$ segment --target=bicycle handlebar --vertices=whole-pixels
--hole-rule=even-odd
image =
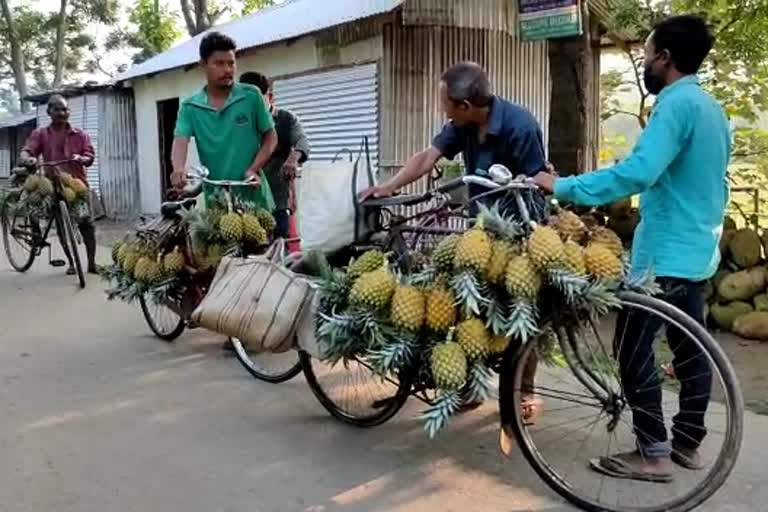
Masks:
[[[244,180],[212,180],[207,177],[208,173],[206,169],[203,168],[198,170],[196,169],[187,173],[187,178],[190,179],[200,180],[204,183],[215,186],[228,187],[252,187],[256,181],[256,177],[250,177]]]

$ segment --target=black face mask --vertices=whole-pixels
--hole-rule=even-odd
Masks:
[[[645,65],[643,77],[644,85],[648,92],[653,95],[658,95],[666,85],[663,79],[653,74],[652,66],[658,58],[658,54],[651,62]]]

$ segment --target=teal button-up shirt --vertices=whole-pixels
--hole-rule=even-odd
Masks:
[[[722,234],[724,213],[729,197],[727,173],[731,147],[731,136],[729,123],[720,105],[702,89],[696,76],[687,76],[664,88],[658,96],[650,119],[634,150],[627,158],[615,166],[583,175],[556,179],[554,194],[559,200],[590,206],[602,205],[639,193],[641,221],[635,233],[632,254],[632,271],[636,276],[650,269],[657,277],[676,277],[697,281],[707,279],[715,273],[720,260],[718,245]]]

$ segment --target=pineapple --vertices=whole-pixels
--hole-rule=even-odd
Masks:
[[[572,240],[568,240],[564,245],[563,264],[566,269],[576,274],[582,275],[586,274],[586,265],[584,257],[584,249]]]
[[[507,265],[515,250],[513,245],[505,241],[498,240],[493,242],[492,247],[492,252],[486,270],[486,275],[487,279],[490,283],[499,284],[503,282]]]
[[[483,229],[482,219],[477,222],[474,228],[465,232],[457,243],[455,251],[454,266],[460,269],[470,269],[479,272],[485,270],[491,257],[492,248],[490,237]]]
[[[347,272],[348,276],[353,279],[356,279],[366,273],[371,272],[381,267],[387,261],[384,253],[377,249],[373,249],[362,254],[359,259],[352,261],[349,266]]]
[[[184,269],[186,262],[183,254],[177,245],[173,251],[166,254],[163,259],[163,265],[164,271],[170,274],[176,274],[180,272]]]
[[[124,257],[122,267],[125,273],[132,276],[134,274],[134,270],[137,263],[141,257],[141,255],[138,251],[134,250],[130,250]]]
[[[620,279],[622,272],[622,263],[620,260],[610,248],[598,243],[593,243],[588,246],[584,252],[584,257],[588,273],[600,280],[609,280],[614,281]]]
[[[82,180],[78,179],[72,179],[71,183],[71,187],[75,193],[79,196],[87,196],[88,191],[88,187]]]
[[[577,243],[581,243],[586,235],[587,231],[587,228],[584,222],[574,213],[570,211],[564,210],[553,221],[554,227],[564,241],[571,240]]]
[[[66,186],[65,185],[62,189],[62,195],[66,201],[66,202],[70,204],[74,202],[77,198],[77,194],[74,191],[74,190]]]
[[[611,250],[618,258],[623,254],[623,245],[618,235],[613,231],[605,227],[597,227],[592,233],[589,239],[589,244],[600,244]]]
[[[36,174],[30,174],[26,179],[23,187],[25,191],[31,194],[37,190],[39,186],[40,181],[40,177]]]
[[[267,232],[273,232],[276,226],[276,221],[270,212],[263,208],[258,208],[255,212],[255,216],[256,216],[260,224]]]
[[[536,268],[540,270],[544,270],[553,266],[560,264],[563,256],[563,243],[557,231],[550,227],[546,226],[536,228],[531,235],[528,241],[528,251],[531,261]]]
[[[432,288],[427,297],[426,308],[426,324],[429,329],[439,332],[445,331],[454,325],[456,321],[457,312],[455,304],[455,299],[452,293],[443,286],[439,285]]]
[[[485,359],[489,353],[490,336],[485,326],[484,322],[477,318],[471,318],[458,324],[456,331],[456,339],[466,355],[468,361],[472,362]]]
[[[139,258],[134,267],[133,273],[133,277],[137,280],[143,282],[148,282],[149,268],[152,264],[152,259],[147,256],[143,256]]]
[[[394,326],[407,331],[418,331],[424,323],[425,319],[425,314],[426,300],[422,292],[418,288],[410,286],[398,286],[395,291],[392,300],[390,317]]]
[[[458,390],[465,384],[467,377],[467,365],[466,356],[461,346],[457,343],[452,341],[452,329],[448,336],[446,342],[438,344],[432,350],[430,361],[431,371],[437,388],[447,390]]]
[[[372,311],[380,310],[387,306],[395,289],[395,279],[385,264],[375,271],[364,274],[355,282],[350,292],[349,298],[352,303]]]
[[[122,249],[124,245],[122,242],[118,241],[113,245],[111,253],[112,259],[115,264],[119,265],[120,263],[120,252]]]
[[[435,267],[440,271],[450,271],[453,269],[453,265],[457,244],[461,238],[459,235],[453,234],[440,241],[433,252],[432,256]]]
[[[131,244],[126,242],[121,244],[117,252],[117,258],[116,262],[122,267],[127,256],[132,250]]]
[[[229,213],[222,216],[219,222],[219,227],[221,235],[227,242],[236,243],[241,241],[243,237],[243,222],[241,216],[235,213]]]
[[[490,341],[489,345],[489,349],[491,354],[501,354],[505,352],[510,343],[510,338],[503,336],[493,336]]]
[[[221,245],[217,244],[213,244],[207,248],[206,252],[206,256],[204,262],[204,269],[217,268],[223,256],[224,251]]]
[[[46,177],[42,176],[39,180],[37,190],[41,196],[49,196],[54,194],[54,188],[52,182]]]
[[[243,238],[246,242],[250,242],[258,245],[262,245],[266,244],[268,240],[267,233],[257,217],[251,214],[242,214]]]
[[[529,257],[524,255],[512,258],[507,267],[505,281],[508,292],[515,297],[533,299],[537,297],[542,285],[542,278],[534,266]]]

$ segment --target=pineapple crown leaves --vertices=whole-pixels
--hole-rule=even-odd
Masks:
[[[547,278],[548,282],[562,293],[568,304],[573,305],[577,303],[579,297],[583,296],[585,288],[590,284],[587,278],[576,274],[568,270],[559,268],[555,269],[551,269],[547,271]]]
[[[490,301],[483,295],[488,293],[487,287],[483,285],[473,272],[465,271],[454,276],[450,283],[451,288],[458,302],[461,306],[465,314],[470,314],[479,316],[481,313],[481,309]]]
[[[537,341],[536,349],[539,360],[544,364],[551,367],[568,368],[569,365],[561,348],[556,334],[551,328],[547,328],[538,336]]]
[[[432,266],[428,266],[419,272],[414,274],[407,275],[403,281],[404,284],[423,288],[431,284],[435,283],[438,277],[438,272],[436,268]]]
[[[621,289],[648,295],[659,295],[663,291],[660,286],[656,281],[654,273],[652,269],[648,269],[645,273],[638,275],[632,275],[627,258],[624,273],[624,278],[620,286]]]
[[[499,293],[495,291],[491,291],[490,299],[486,306],[485,314],[487,319],[486,326],[496,336],[502,336],[506,335],[508,328],[508,319],[509,313],[507,305],[501,298]]]
[[[357,334],[356,323],[356,319],[354,315],[347,313],[327,315],[319,312],[318,317],[319,325],[317,329],[318,339],[322,346],[322,352],[327,360],[333,364],[358,352],[360,343]]]
[[[599,316],[607,314],[610,310],[620,308],[621,304],[611,283],[603,281],[595,281],[589,283],[585,288],[579,300],[580,306]]]
[[[369,349],[366,354],[365,359],[372,367],[377,374],[383,377],[390,375],[396,375],[405,368],[411,364],[415,357],[417,346],[417,341],[414,335],[399,333],[394,336],[386,336],[382,345]]]
[[[526,300],[519,299],[514,301],[510,304],[509,311],[508,329],[506,335],[513,338],[518,339],[523,343],[527,343],[529,340],[537,335],[538,331],[537,319],[538,315],[536,307]]]
[[[515,220],[510,216],[506,217],[500,213],[500,203],[496,202],[493,206],[489,208],[484,204],[480,204],[479,209],[478,221],[484,228],[487,231],[506,241],[514,241],[519,239],[525,234],[521,223]]]
[[[493,380],[493,371],[484,363],[479,361],[472,364],[469,369],[467,377],[467,381],[464,391],[464,399],[465,403],[473,403],[486,401],[495,398],[495,392],[492,384]]]
[[[424,428],[430,439],[434,439],[438,432],[444,428],[449,420],[460,408],[463,402],[460,392],[456,391],[447,391],[441,390],[434,404],[423,413],[420,417],[425,421]]]

